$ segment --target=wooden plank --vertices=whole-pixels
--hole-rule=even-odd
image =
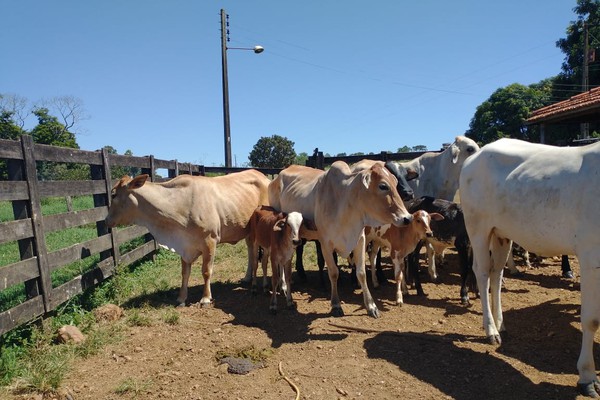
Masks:
[[[101,153],[99,152],[81,150],[72,148],[62,147],[40,144],[34,144],[34,156],[37,161],[66,162],[84,164],[102,164]]]
[[[96,208],[53,215],[45,216],[44,219],[44,223],[47,233],[56,231],[80,226],[97,222],[97,221],[104,220],[108,212],[108,207],[96,207]]]
[[[129,252],[122,255],[119,264],[127,265],[139,260],[155,251],[154,241],[148,242],[141,246]]]
[[[83,259],[111,248],[112,244],[110,235],[104,235],[104,236],[87,241],[82,243],[78,243],[68,247],[52,252],[48,254],[48,265],[50,272],[51,272],[61,267]]]
[[[11,181],[0,181],[0,201],[24,200],[28,199],[28,190],[27,183],[23,181],[19,182]]]
[[[33,237],[33,232],[32,223],[31,219],[27,218],[27,219],[18,220],[0,223],[0,244],[24,239],[27,238]]]
[[[42,296],[38,296],[26,301],[15,307],[1,313],[0,314],[0,335],[41,315],[44,313],[44,306]]]
[[[69,195],[73,196],[105,193],[104,185],[102,181],[85,180],[87,181],[52,181],[38,182],[40,197],[63,197]]]
[[[85,290],[95,286],[109,277],[114,273],[114,267],[112,264],[106,265],[106,263],[101,267],[97,267],[92,270],[85,273],[74,278],[70,281],[59,286],[53,289],[52,293],[50,306],[53,311],[55,309],[60,305],[74,296],[81,293]]]
[[[122,229],[118,229],[115,233],[115,229],[112,230],[114,235],[116,232],[117,242],[121,244],[125,243],[133,239],[144,235],[148,233],[148,229],[142,226],[135,225]]]
[[[21,145],[19,141],[14,140],[10,140],[0,139],[0,159],[13,159],[22,160],[23,158]]]
[[[113,154],[110,154],[109,157],[111,166],[137,167],[140,168],[150,168],[150,161],[149,157],[136,157]]]
[[[37,261],[34,257],[29,259],[23,260],[15,263],[0,267],[0,290],[3,290],[9,287],[38,277],[39,275],[37,265]]]

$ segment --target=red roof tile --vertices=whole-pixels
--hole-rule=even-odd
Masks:
[[[574,96],[567,100],[562,101],[533,111],[531,115],[526,121],[527,124],[534,124],[548,122],[557,122],[580,117],[585,114],[589,114],[594,112],[600,114],[600,86],[589,91]]]

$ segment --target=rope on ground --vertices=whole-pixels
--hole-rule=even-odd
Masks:
[[[300,390],[297,385],[295,385],[293,381],[284,374],[282,367],[282,362],[279,362],[279,372],[280,374],[293,389],[296,393],[296,397],[295,400],[299,400],[300,398]]]

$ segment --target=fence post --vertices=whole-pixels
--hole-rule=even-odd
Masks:
[[[52,287],[48,264],[47,251],[41,206],[41,202],[38,187],[36,164],[34,153],[34,145],[32,137],[28,135],[22,135],[21,140],[26,178],[28,186],[29,198],[29,203],[31,214],[32,224],[39,276],[39,280],[44,306],[45,312],[51,311],[51,304],[50,300]]]
[[[8,181],[25,181],[24,162],[20,160],[16,160],[8,159],[7,163]],[[31,218],[31,212],[29,208],[29,202],[26,200],[18,200],[16,201],[12,201],[13,215],[15,220]],[[21,260],[32,258],[35,256],[34,249],[34,242],[33,238],[25,238],[17,241]],[[30,299],[40,295],[41,289],[39,279],[35,278],[25,282],[25,291],[26,299]]]
[[[105,148],[101,149],[102,155],[102,166],[94,165],[90,166],[92,180],[104,180],[105,184],[105,193],[93,195],[94,207],[100,207],[105,206],[110,208],[110,203],[112,187],[112,175],[108,150]],[[100,261],[104,260],[112,256],[113,258],[113,267],[117,267],[120,257],[119,249],[115,231],[111,231],[111,236],[112,250],[106,250],[100,253]],[[98,237],[102,236],[109,233],[109,230],[104,221],[97,221],[96,224],[97,233]]]

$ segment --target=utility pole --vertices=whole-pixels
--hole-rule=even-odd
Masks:
[[[222,58],[222,75],[223,97],[224,136],[225,156],[225,168],[232,168],[231,142],[230,125],[229,100],[228,87],[227,56],[227,38],[228,32],[226,20],[227,16],[224,9],[221,9],[221,36]]]
[[[585,93],[589,90],[589,28],[587,22],[584,22],[584,53],[583,62],[582,85],[582,92]],[[581,135],[583,139],[589,138],[589,123],[585,122],[580,124]]]

